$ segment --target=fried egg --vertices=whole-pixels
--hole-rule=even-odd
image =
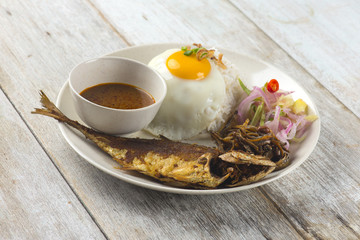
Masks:
[[[200,61],[196,58],[195,54],[188,56],[184,55],[184,52],[178,49],[170,49],[151,59],[148,65],[159,73],[165,80],[167,84],[167,94],[157,114],[152,122],[145,129],[155,135],[161,135],[172,140],[181,140],[188,139],[197,135],[205,130],[216,130],[220,123],[224,122],[224,104],[229,105],[228,98],[229,89],[227,88],[226,79],[236,79],[236,76],[230,76],[212,61],[205,58]],[[225,111],[227,115],[231,111],[228,109],[234,106],[225,106]],[[234,103],[230,103],[230,105],[236,104],[236,100]],[[231,94],[231,101],[234,100]]]

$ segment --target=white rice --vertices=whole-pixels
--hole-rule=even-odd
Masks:
[[[234,112],[239,105],[242,91],[240,85],[238,81],[239,75],[239,69],[233,64],[224,56],[221,61],[226,65],[227,69],[218,68],[222,75],[223,76],[226,88],[225,93],[225,98],[221,106],[218,110],[218,112],[215,119],[211,122],[207,128],[208,131],[217,131],[229,118]],[[218,52],[216,51],[214,56],[218,56]]]

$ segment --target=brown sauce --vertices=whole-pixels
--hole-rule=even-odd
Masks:
[[[87,88],[80,93],[81,96],[90,101],[99,105],[111,108],[122,109],[135,109],[145,107],[155,103],[154,99],[149,93],[142,89],[132,85],[120,83],[104,83]]]

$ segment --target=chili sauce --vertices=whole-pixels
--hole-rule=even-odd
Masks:
[[[155,99],[149,93],[142,89],[138,87],[129,84],[119,83],[103,83],[84,89],[80,94],[81,96],[90,101],[99,105],[111,108],[122,109],[136,109],[148,106],[155,103]]]

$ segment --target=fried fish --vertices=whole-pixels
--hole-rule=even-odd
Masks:
[[[221,187],[232,187],[250,183],[259,180],[274,170],[277,165],[266,157],[247,153],[242,151],[231,151],[223,152],[216,148],[209,147],[193,144],[172,141],[165,138],[153,139],[128,138],[108,135],[103,133],[98,132],[66,117],[48,98],[41,90],[40,92],[43,109],[36,108],[32,113],[48,116],[58,120],[80,131],[85,137],[93,142],[101,149],[107,153],[116,161],[120,164],[122,169],[136,171],[172,185],[191,188],[210,189]]]

